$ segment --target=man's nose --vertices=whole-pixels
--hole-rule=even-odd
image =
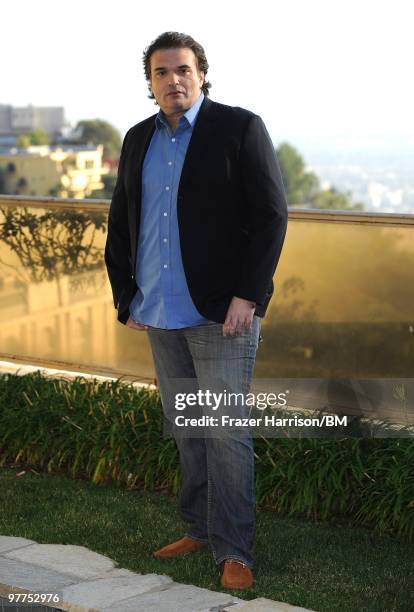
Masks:
[[[176,73],[172,73],[170,76],[169,83],[170,86],[174,86],[178,85],[180,81],[179,82],[179,77]]]

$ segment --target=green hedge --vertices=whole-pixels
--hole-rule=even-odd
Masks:
[[[174,440],[163,438],[162,409],[158,393],[147,389],[137,390],[131,385],[118,381],[100,381],[77,377],[74,381],[47,378],[38,373],[22,376],[7,374],[0,377],[0,466],[11,463],[24,464],[53,473],[64,473],[74,478],[88,478],[96,483],[114,481],[121,486],[151,490],[163,490],[177,494],[180,481],[178,455]],[[407,438],[354,438],[328,439],[306,438],[255,438],[257,506],[292,516],[305,516],[314,520],[331,520],[341,518],[385,532],[414,537],[414,440]]]

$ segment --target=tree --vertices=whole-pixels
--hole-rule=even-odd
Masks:
[[[333,186],[326,190],[321,190],[319,180],[315,173],[306,170],[306,166],[302,157],[296,149],[288,143],[284,142],[276,150],[281,169],[281,171],[289,205],[293,207],[302,204],[315,209],[358,210],[363,210],[365,206],[361,203],[352,204],[350,192],[342,193]]]
[[[296,149],[288,143],[284,142],[278,147],[277,152],[278,159],[280,163],[282,175],[287,195],[287,198],[290,205],[297,205],[307,203],[312,195],[319,187],[319,181],[316,175],[312,172],[306,171],[304,160]]]
[[[61,194],[63,188],[61,183],[57,183],[55,186],[49,189],[49,195],[53,197],[62,197]]]
[[[104,185],[103,189],[93,191],[89,196],[86,196],[86,198],[97,199],[111,199],[113,194],[117,178],[117,174],[107,174],[102,177],[102,181]]]
[[[334,187],[330,187],[329,189],[317,192],[311,199],[312,208],[323,209],[350,210],[364,210],[364,205],[361,203],[352,204],[350,201],[350,193],[345,194],[340,192]]]
[[[115,158],[119,157],[122,143],[121,137],[118,130],[108,122],[100,119],[96,119],[94,120],[82,120],[77,123],[75,130],[75,132],[80,132],[81,134],[79,142],[85,144],[92,144],[96,145],[100,144],[104,144],[104,156]]]
[[[17,142],[17,146],[21,148],[25,148],[29,147],[32,143],[31,142],[30,136],[27,134],[23,134],[18,138]]]
[[[49,138],[47,134],[43,129],[37,129],[26,134],[22,134],[18,139],[17,144],[19,147],[26,148],[31,145],[45,145],[49,144]]]

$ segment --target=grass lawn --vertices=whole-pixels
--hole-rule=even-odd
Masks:
[[[113,485],[94,485],[89,482],[27,471],[22,477],[15,476],[22,468],[0,468],[0,535],[21,536],[41,542],[83,545],[116,561],[120,566],[136,572],[165,574],[179,582],[192,584],[214,590],[222,590],[219,581],[219,571],[208,549],[176,560],[156,559],[151,556],[152,551],[182,536],[186,526],[179,517],[176,499],[162,494],[123,490]],[[309,522],[280,518],[273,512],[258,512],[255,547],[255,580],[253,590],[232,592],[247,600],[262,596],[323,612],[412,612],[414,608],[414,547],[408,541],[341,524],[313,524]]]

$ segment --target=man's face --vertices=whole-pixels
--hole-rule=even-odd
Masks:
[[[174,113],[184,112],[192,106],[200,95],[202,85],[204,81],[204,73],[198,71],[197,60],[193,51],[188,48],[172,48],[155,51],[150,57],[151,79],[151,90],[157,102],[166,115]]]

